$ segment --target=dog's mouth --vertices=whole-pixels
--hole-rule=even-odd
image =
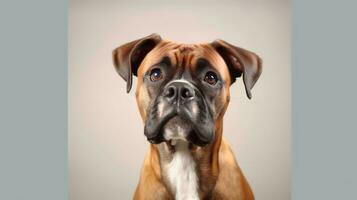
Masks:
[[[197,146],[201,147],[206,145],[212,142],[214,134],[214,123],[211,119],[207,113],[205,116],[203,112],[202,116],[197,117],[193,117],[188,109],[177,109],[170,107],[160,118],[155,114],[150,115],[146,121],[145,126],[144,132],[149,142],[153,144],[158,144],[164,142],[168,145],[169,149],[173,149],[175,145],[175,141],[179,139],[187,142],[190,149],[195,150]]]

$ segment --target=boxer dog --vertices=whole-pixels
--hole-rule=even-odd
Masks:
[[[224,200],[253,200],[254,196],[247,181],[237,163],[230,147],[222,137],[223,117],[227,108],[230,98],[229,88],[236,78],[242,76],[247,96],[251,98],[251,90],[262,72],[261,59],[255,54],[242,48],[234,46],[222,40],[217,40],[211,43],[201,44],[180,44],[161,39],[159,35],[153,34],[146,37],[124,44],[113,51],[113,60],[116,71],[127,83],[126,89],[128,93],[132,86],[133,75],[137,76],[136,97],[138,107],[144,124],[144,134],[150,143],[150,148],[142,167],[140,179],[133,198],[137,200],[160,200],[164,199],[189,200],[207,199]]]

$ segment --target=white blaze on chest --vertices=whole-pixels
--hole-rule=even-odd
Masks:
[[[168,173],[168,178],[170,186],[174,193],[176,200],[199,200],[198,191],[198,178],[196,172],[196,164],[189,150],[187,142],[182,140],[173,140],[176,150],[174,154],[173,153],[173,158],[171,162],[166,165],[167,175]]]

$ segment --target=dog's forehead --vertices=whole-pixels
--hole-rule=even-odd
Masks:
[[[184,44],[176,43],[169,41],[162,41],[146,56],[141,65],[138,72],[139,76],[147,71],[154,65],[161,62],[165,57],[169,58],[172,66],[189,68],[193,69],[197,66],[197,62],[199,59],[203,59],[207,61],[217,72],[224,76],[228,74],[228,70],[223,59],[215,50],[211,45],[207,43],[199,44]]]

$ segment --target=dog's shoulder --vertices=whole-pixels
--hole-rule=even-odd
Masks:
[[[220,168],[217,182],[214,190],[212,194],[213,199],[235,199],[254,200],[254,197],[249,185],[240,168],[237,163],[234,155],[232,150],[227,142],[222,138],[222,141],[219,152],[219,168]]]
[[[166,199],[171,200],[171,196],[161,180],[162,180],[160,171],[160,167],[158,157],[157,149],[151,145],[150,149],[145,158],[141,171],[141,177],[133,198],[135,200],[149,200]]]

